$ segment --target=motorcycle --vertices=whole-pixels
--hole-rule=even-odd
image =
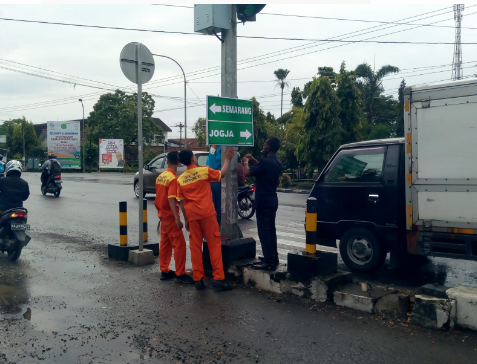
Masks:
[[[42,186],[41,189],[42,194],[45,195],[48,193],[52,193],[55,197],[59,197],[61,192],[62,188],[61,174],[54,174],[50,176],[49,177],[46,184],[47,185]]]
[[[22,249],[28,244],[31,239],[25,232],[30,229],[30,225],[27,224],[27,217],[28,211],[24,208],[14,208],[3,212],[0,216],[0,250],[2,253],[7,252],[8,258],[12,261],[16,261],[20,257]]]
[[[243,187],[239,187],[238,192],[237,204],[238,212],[239,216],[244,219],[249,219],[253,216],[255,212],[254,201],[254,196],[255,186],[253,185]]]

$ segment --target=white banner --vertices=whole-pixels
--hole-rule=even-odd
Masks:
[[[81,169],[81,153],[80,130],[80,121],[67,121],[63,122],[47,122],[47,130],[48,154],[55,154],[63,169]]]
[[[124,168],[124,146],[123,139],[99,139],[99,168]]]

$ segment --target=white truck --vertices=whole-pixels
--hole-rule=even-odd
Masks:
[[[360,142],[341,146],[329,162],[316,182],[310,196],[318,199],[318,224],[317,231],[319,244],[333,246],[340,240],[340,253],[345,263],[353,270],[366,271],[375,270],[382,265],[388,252],[477,260],[477,79],[471,79],[409,87],[405,88],[405,137],[393,139]]]

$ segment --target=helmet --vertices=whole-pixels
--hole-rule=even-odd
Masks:
[[[56,155],[54,155],[53,153],[49,155],[48,158],[49,159],[56,159],[57,158]]]
[[[22,172],[22,164],[18,161],[14,160],[10,160],[6,165],[5,171],[7,176],[14,172],[18,172],[20,176]]]

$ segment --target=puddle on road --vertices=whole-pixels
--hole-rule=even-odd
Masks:
[[[27,270],[29,265],[22,262],[13,263],[4,255],[0,253],[0,313],[6,313],[17,314],[25,310],[21,307],[28,303],[30,295],[28,285],[28,276],[23,272]]]

